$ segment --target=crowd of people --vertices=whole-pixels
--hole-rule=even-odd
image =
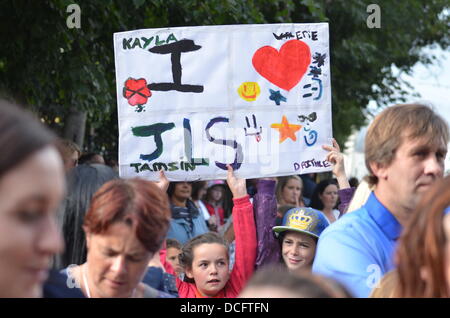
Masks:
[[[227,179],[190,182],[172,182],[160,171],[158,183],[137,178],[123,179],[118,176],[116,163],[110,167],[99,153],[83,153],[75,143],[59,138],[21,107],[6,100],[0,100],[0,148],[7,149],[0,159],[0,297],[179,298],[350,297],[450,297],[450,176],[444,178],[444,165],[449,137],[448,123],[428,106],[417,104],[394,105],[379,113],[370,125],[365,139],[365,160],[369,174],[356,185],[346,175],[343,156],[336,141],[321,147],[329,153],[326,158],[332,165],[333,179],[326,174],[273,177],[246,180],[235,176],[232,166],[228,166]]]

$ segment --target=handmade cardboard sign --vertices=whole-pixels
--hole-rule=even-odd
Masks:
[[[252,178],[331,171],[331,164],[325,160],[326,152],[320,146],[331,143],[332,129],[329,44],[328,23],[313,24],[290,24],[207,26],[138,30],[114,34],[114,39],[119,127],[119,167],[121,177],[139,176],[152,180],[158,179],[158,170],[164,170],[169,180],[182,181],[217,179],[226,178],[226,165],[230,163],[239,177]]]

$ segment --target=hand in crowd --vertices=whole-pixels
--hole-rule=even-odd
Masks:
[[[169,181],[162,170],[160,170],[159,173],[159,181],[155,182],[158,187],[164,192],[166,192],[169,186]]]
[[[228,170],[227,179],[227,183],[233,195],[233,198],[239,198],[243,197],[247,195],[246,180],[247,179],[237,178],[234,174],[233,169],[231,165],[227,165]]]
[[[329,151],[326,157],[326,160],[333,164],[333,168],[332,172],[336,177],[339,184],[339,189],[350,188],[345,170],[344,161],[344,157],[340,150],[340,146],[334,138],[332,140],[333,146],[326,145],[322,145],[322,149]]]

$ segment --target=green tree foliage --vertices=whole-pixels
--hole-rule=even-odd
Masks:
[[[381,9],[381,28],[368,29],[366,22],[369,15],[366,8],[373,1],[353,0],[340,1],[324,0],[320,1],[258,0],[138,0],[128,1],[112,0],[76,1],[81,9],[81,28],[69,29],[65,22],[70,13],[65,11],[74,0],[47,0],[37,1],[15,0],[2,0],[0,7],[0,91],[32,107],[50,126],[62,134],[64,124],[73,111],[87,112],[85,150],[100,151],[107,155],[117,153],[117,118],[113,44],[113,33],[132,29],[224,24],[329,22],[330,26],[330,47],[332,71],[333,116],[334,134],[342,145],[353,128],[357,128],[365,123],[365,110],[370,100],[374,100],[381,106],[400,101],[404,94],[400,89],[400,81],[392,72],[393,65],[404,72],[410,72],[413,65],[418,62],[430,63],[433,58],[422,54],[421,48],[432,44],[447,48],[449,44],[448,28],[449,24],[448,1],[440,0],[377,1]]]

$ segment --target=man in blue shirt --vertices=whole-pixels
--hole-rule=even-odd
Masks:
[[[361,208],[344,216],[326,229],[320,237],[312,272],[333,278],[342,283],[355,297],[368,297],[372,289],[376,287],[379,280],[384,274],[394,268],[394,254],[396,243],[402,229],[424,192],[437,180],[443,177],[445,159],[449,137],[448,125],[443,119],[427,106],[416,104],[405,104],[387,108],[376,117],[368,129],[365,141],[365,160],[369,175],[369,184],[375,187],[365,205]]]

